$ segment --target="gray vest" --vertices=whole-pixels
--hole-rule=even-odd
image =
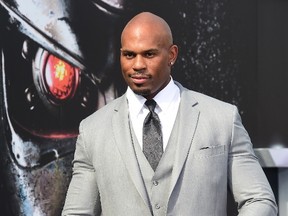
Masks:
[[[134,132],[132,131],[133,142],[137,160],[138,162],[142,177],[144,183],[146,188],[146,192],[149,198],[150,204],[150,211],[153,216],[165,216],[167,211],[168,199],[169,201],[170,181],[175,157],[174,157],[176,149],[178,142],[178,137],[177,137],[179,126],[179,121],[177,116],[166,148],[155,172],[154,172],[146,158],[143,153],[138,142]]]

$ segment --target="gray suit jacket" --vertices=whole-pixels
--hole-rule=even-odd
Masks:
[[[250,139],[242,124],[236,107],[196,92],[188,90],[178,84],[181,91],[181,100],[177,118],[180,122],[179,127],[173,169],[168,188],[164,192],[168,195],[163,197],[161,193],[153,195],[153,200],[149,200],[135,153],[132,141],[131,128],[129,130],[129,123],[126,96],[124,95],[110,103],[81,122],[73,164],[73,176],[68,191],[62,215],[90,215],[119,216],[150,216],[153,208],[154,215],[195,216],[226,216],[227,186],[228,184],[238,205],[240,216],[277,216],[277,208],[272,190],[254,153]],[[166,176],[159,176],[164,182]]]

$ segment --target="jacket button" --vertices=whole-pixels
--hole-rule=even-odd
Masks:
[[[160,209],[160,205],[158,204],[156,204],[155,207],[156,209]]]
[[[158,181],[153,181],[153,185],[156,186],[158,185]]]

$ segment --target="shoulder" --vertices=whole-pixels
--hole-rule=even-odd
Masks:
[[[195,107],[198,107],[202,109],[204,108],[215,109],[224,109],[233,110],[235,109],[235,105],[232,104],[218,99],[205,94],[188,89],[187,88],[182,86],[181,84],[176,82],[176,83],[180,90],[181,98],[183,100],[193,101]]]
[[[208,106],[211,110],[212,108],[217,109],[232,109],[232,111],[235,107],[236,106],[232,104],[218,99],[207,95],[202,93],[197,92],[190,90],[188,90],[192,97],[194,97],[200,107],[206,107]]]
[[[180,89],[181,99],[181,104],[187,108],[192,106],[193,108],[199,110],[202,116],[203,115],[207,117],[207,119],[226,119],[230,121],[235,119],[235,115],[239,115],[238,110],[236,106],[230,103],[225,102],[213,97],[209,96],[205,94],[190,90],[186,88],[181,85],[177,84]]]
[[[119,109],[120,106],[122,106],[122,104],[126,102],[126,96],[124,95],[122,95],[104,106],[93,113],[81,121],[80,125],[83,127],[93,127],[98,126],[100,127],[107,123],[112,117],[114,112]]]
[[[239,125],[239,128],[243,128],[242,121],[238,109],[235,105],[222,101],[218,99],[189,89],[183,88],[181,92],[181,100],[180,104],[182,104],[182,110],[187,113],[188,112],[192,112],[196,110],[199,114],[199,127],[203,126],[203,130],[207,130],[208,127],[216,133],[214,134],[227,134],[228,138],[233,132],[235,125]],[[191,101],[193,101],[191,105]]]

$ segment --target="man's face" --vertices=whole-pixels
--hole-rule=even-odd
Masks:
[[[173,57],[173,46],[167,43],[161,34],[154,33],[144,28],[134,28],[134,29],[125,31],[125,32],[122,36],[122,42],[121,55],[120,59],[123,77],[128,85],[134,92],[147,98],[152,98],[167,85],[170,79],[170,75],[171,67],[170,63]]]

